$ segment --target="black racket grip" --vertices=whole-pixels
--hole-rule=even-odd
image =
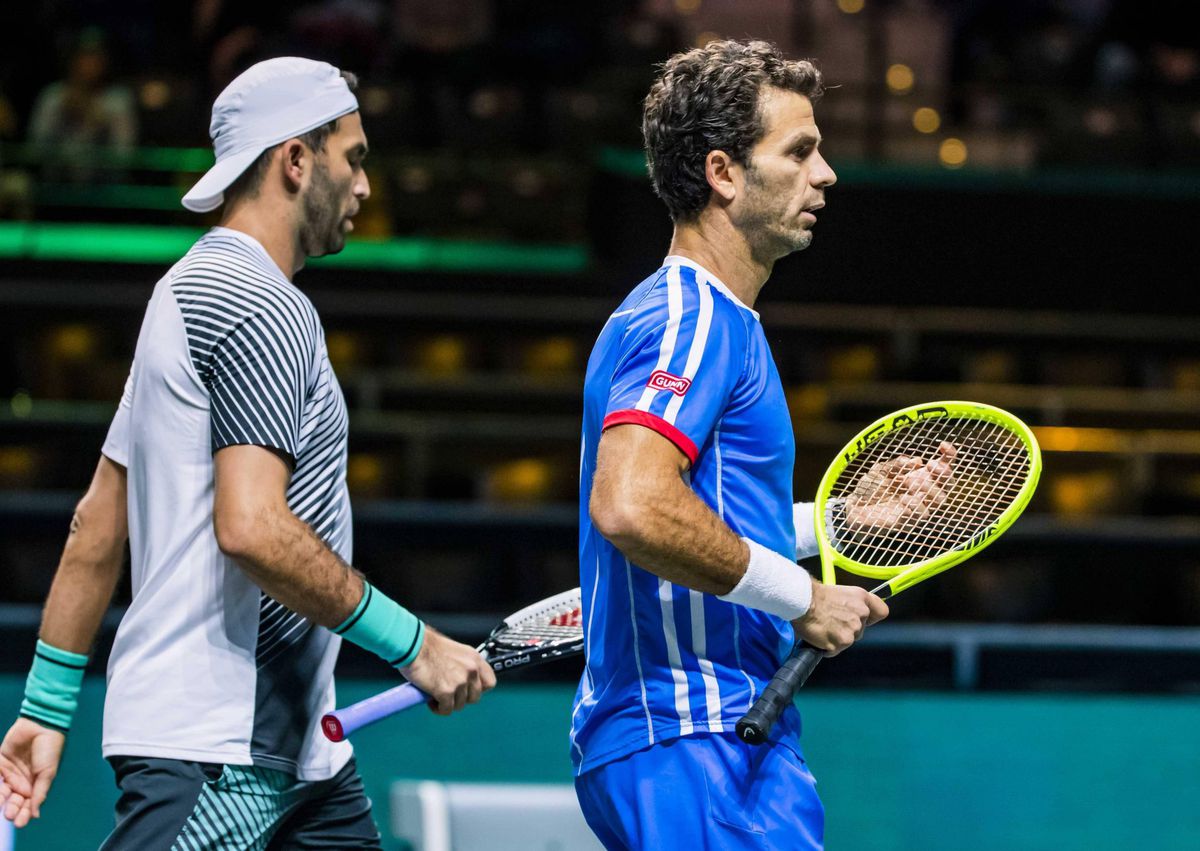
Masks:
[[[749,710],[737,723],[736,732],[743,741],[756,745],[764,743],[783,710],[791,703],[795,694],[805,683],[824,655],[821,651],[803,641],[795,645],[790,655]]]

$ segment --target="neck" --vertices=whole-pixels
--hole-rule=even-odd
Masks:
[[[220,221],[220,226],[239,231],[253,238],[260,243],[287,279],[291,282],[296,272],[303,268],[306,256],[300,247],[297,231],[291,224],[290,210],[276,208],[265,200],[253,199],[224,212]]]
[[[676,224],[669,253],[684,257],[697,263],[716,275],[743,303],[752,308],[773,267],[774,259],[768,261],[755,257],[751,246],[741,231],[733,226],[728,217],[710,208],[704,209],[696,220]]]

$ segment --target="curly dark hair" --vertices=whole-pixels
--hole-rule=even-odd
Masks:
[[[705,176],[705,162],[709,151],[722,150],[741,165],[749,165],[750,151],[765,133],[759,102],[763,86],[771,86],[816,100],[824,92],[822,74],[810,60],[786,60],[775,45],[762,41],[719,40],[672,56],[662,67],[662,71],[645,100],[642,126],[648,169],[656,194],[664,201],[674,222],[693,220],[708,203],[711,191]]]
[[[224,192],[223,203],[227,211],[235,203],[244,199],[256,197],[267,172],[273,152],[278,145],[267,149],[240,175],[233,182]],[[317,153],[323,152],[330,136],[337,131],[339,119],[335,119],[296,137],[311,150]],[[342,70],[341,75],[352,93],[358,90],[358,78],[353,72]]]

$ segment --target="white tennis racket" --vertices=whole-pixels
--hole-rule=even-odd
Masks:
[[[497,673],[581,654],[584,647],[580,589],[576,588],[539,601],[516,612],[503,620],[493,631],[487,640],[477,648]],[[405,683],[367,699],[325,715],[321,723],[324,734],[332,741],[340,741],[367,725],[426,702],[427,696],[411,683]]]

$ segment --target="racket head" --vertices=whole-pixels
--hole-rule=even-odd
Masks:
[[[822,478],[815,503],[815,530],[822,561],[823,581],[833,583],[835,566],[857,575],[884,580],[888,596],[943,571],[980,552],[1013,524],[1031,500],[1042,469],[1041,451],[1031,429],[1011,413],[979,402],[943,401],[910,406],[881,418],[857,434],[839,453]],[[954,446],[953,456],[943,455],[951,470],[941,489],[944,499],[921,518],[914,517],[890,530],[870,531],[848,525],[841,506],[849,497],[867,505],[887,497],[874,470],[901,455],[929,462],[945,450],[939,448],[945,442]]]
[[[513,613],[498,626],[479,649],[495,670],[502,671],[555,658],[576,655],[584,650],[581,590],[576,588],[542,600]]]

